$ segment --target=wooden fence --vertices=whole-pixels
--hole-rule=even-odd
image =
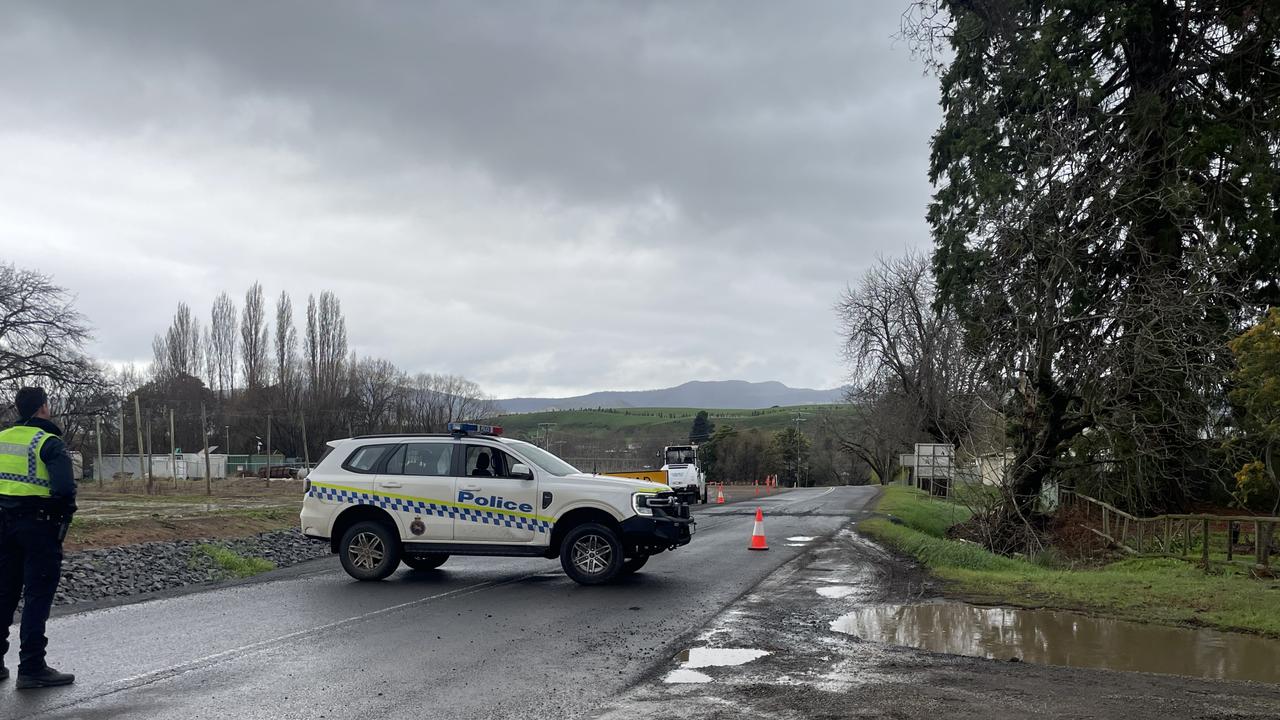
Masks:
[[[1268,569],[1271,560],[1273,540],[1280,517],[1209,515],[1203,514],[1167,515],[1145,518],[1137,517],[1089,496],[1062,490],[1060,508],[1077,510],[1084,515],[1084,527],[1129,553],[1137,555],[1189,558],[1198,557],[1208,572],[1213,563],[1224,563]]]

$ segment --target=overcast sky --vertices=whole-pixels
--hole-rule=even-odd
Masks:
[[[224,288],[242,305],[244,290],[259,279],[270,296],[287,289],[301,312],[308,294],[333,289],[343,303],[353,350],[388,358],[407,370],[464,374],[495,395],[555,395],[668,386],[695,379],[778,380],[793,386],[834,387],[844,380],[832,303],[876,256],[927,245],[927,142],[939,119],[936,84],[894,37],[904,3],[889,1],[664,3],[456,2],[0,2],[0,257],[47,273],[74,292],[96,331],[93,353],[110,362],[149,361],[151,340],[184,300],[207,322],[210,302]]]

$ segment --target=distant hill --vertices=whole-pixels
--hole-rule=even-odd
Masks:
[[[727,381],[694,381],[670,388],[642,391],[605,391],[567,398],[521,398],[501,399],[497,401],[503,412],[510,414],[600,408],[692,408],[759,409],[775,406],[815,405],[840,402],[843,396],[843,389],[818,390],[789,387],[777,381],[755,383],[731,380]]]

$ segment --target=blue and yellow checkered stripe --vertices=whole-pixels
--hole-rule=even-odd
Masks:
[[[518,513],[417,497],[383,494],[356,489],[313,483],[307,495],[322,500],[347,504],[366,504],[392,511],[439,517],[517,529],[526,529],[538,532],[550,532],[552,525],[550,519]]]
[[[47,433],[43,431],[38,431],[25,449],[27,461],[27,475],[21,475],[12,473],[0,472],[0,480],[7,480],[17,482],[22,482],[48,488],[51,484],[50,480],[38,477],[38,454],[41,443]]]

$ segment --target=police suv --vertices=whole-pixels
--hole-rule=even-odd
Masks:
[[[368,435],[330,442],[327,454],[305,478],[301,525],[305,535],[328,541],[347,573],[358,580],[379,581],[394,572],[401,562],[416,570],[436,569],[452,555],[559,557],[567,576],[584,585],[600,584],[641,568],[651,555],[688,544],[697,527],[687,507],[667,487],[650,482],[582,473],[556,456],[529,443],[503,438],[501,428],[470,423],[451,423],[449,434]]]

